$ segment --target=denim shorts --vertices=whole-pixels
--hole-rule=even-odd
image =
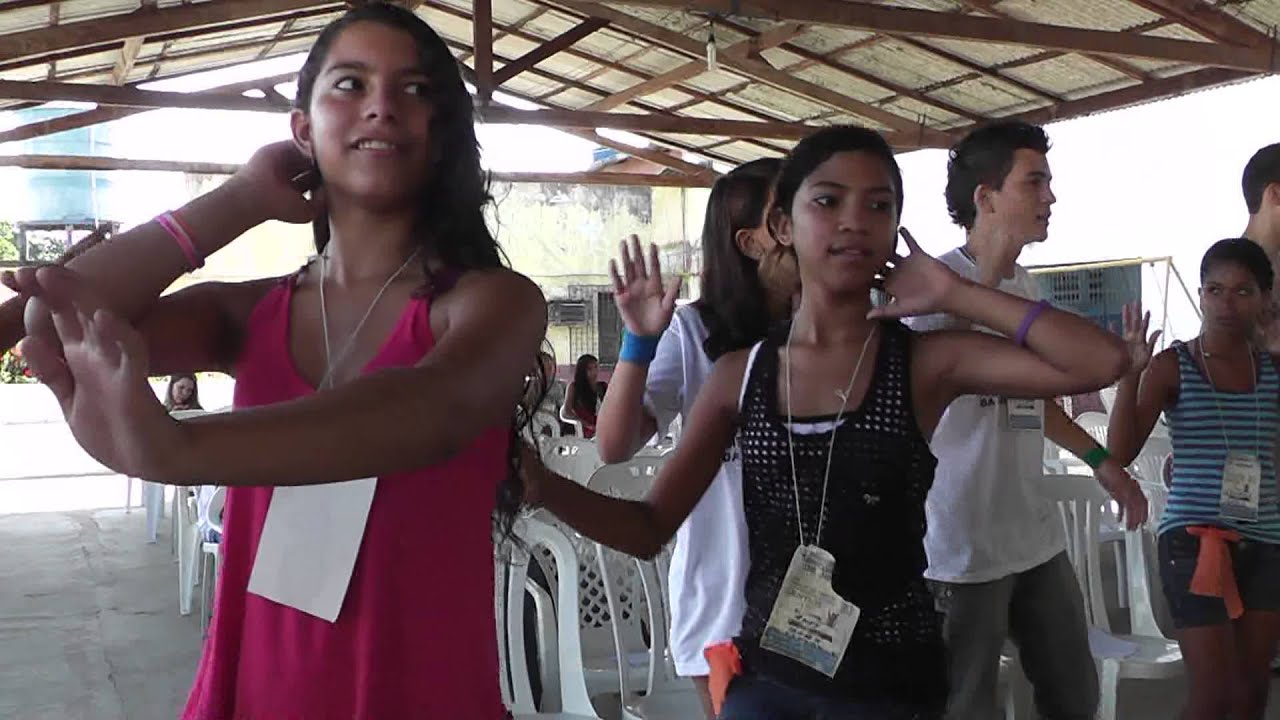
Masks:
[[[1230,620],[1223,598],[1193,594],[1189,588],[1195,573],[1201,540],[1187,532],[1187,527],[1170,529],[1160,536],[1158,544],[1161,582],[1175,626],[1180,629],[1225,624]],[[1228,543],[1237,585],[1245,609],[1256,611],[1280,611],[1280,545],[1245,539],[1234,543]]]
[[[732,679],[718,720],[938,720],[942,716],[936,711],[926,711],[919,708],[890,703],[867,703],[819,694],[790,686],[768,677],[748,672]]]

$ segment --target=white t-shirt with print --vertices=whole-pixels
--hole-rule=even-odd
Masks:
[[[946,409],[929,443],[938,461],[934,484],[926,500],[927,528],[925,542],[929,565],[925,576],[933,580],[955,583],[982,583],[1006,577],[1041,565],[1065,549],[1065,536],[1055,508],[1034,489],[1043,474],[1043,400],[1010,403],[1006,398],[970,395],[957,398]],[[1039,287],[1026,270],[1018,265],[1013,278],[1002,281],[998,289],[1028,299],[1039,299]],[[966,279],[978,280],[978,268],[962,250],[954,249],[938,258]],[[957,318],[940,314],[911,319],[908,323],[914,330],[923,332],[957,326]]]
[[[668,579],[672,620],[670,642],[677,673],[684,677],[710,674],[703,652],[705,646],[734,638],[740,631],[745,606],[744,589],[749,564],[746,525],[742,502],[742,472],[736,435],[718,474],[695,508],[677,531]],[[702,347],[708,333],[695,306],[690,304],[677,308],[672,323],[663,334],[649,368],[644,405],[656,420],[660,436],[678,415],[685,425],[696,397],[711,374],[714,365]]]

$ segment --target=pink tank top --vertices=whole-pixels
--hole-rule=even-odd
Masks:
[[[494,551],[490,524],[497,486],[506,473],[507,429],[493,427],[453,459],[432,468],[380,477],[345,601],[335,624],[248,593],[248,581],[273,490],[267,486],[228,489],[221,573],[212,626],[182,720],[496,720],[508,716],[500,698],[494,609]],[[237,371],[235,407],[244,408],[289,401],[315,392],[296,370],[288,349],[291,279],[270,290],[252,313]],[[416,364],[435,344],[429,324],[429,299],[414,299],[409,303],[390,337],[364,372]]]

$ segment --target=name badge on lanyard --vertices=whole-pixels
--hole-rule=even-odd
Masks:
[[[249,592],[331,622],[335,622],[343,605],[363,538],[377,482],[376,477],[322,485],[274,488],[247,588]]]
[[[831,554],[815,546],[799,546],[794,554],[761,640],[761,648],[790,658],[830,677],[834,676],[849,645],[860,615],[860,608],[842,599],[830,585],[836,561]]]
[[[1006,402],[1006,408],[1007,428],[1011,430],[1039,431],[1043,429],[1042,401],[1038,400],[1017,399],[1009,398]]]
[[[1235,451],[1229,451],[1224,464],[1220,500],[1220,517],[1245,522],[1257,522],[1259,513],[1261,476],[1261,466],[1257,455]]]

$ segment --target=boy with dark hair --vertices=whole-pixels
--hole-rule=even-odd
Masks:
[[[1001,654],[1007,637],[1018,646],[1020,660],[1033,686],[1039,713],[1048,720],[1090,720],[1098,704],[1098,682],[1089,643],[1083,603],[1065,548],[1065,537],[1054,507],[1040,496],[1036,484],[1042,481],[1045,436],[1091,464],[1099,480],[1120,504],[1132,528],[1146,519],[1146,500],[1136,482],[1087,433],[1072,422],[1055,402],[969,395],[956,399],[943,415],[929,444],[939,461],[934,484],[927,499],[927,573],[945,620],[951,687],[947,717],[952,720],[994,717],[997,713],[997,685]],[[1025,246],[1046,240],[1054,197],[1047,155],[1050,141],[1041,128],[1021,122],[1001,122],[973,131],[951,150],[946,200],[953,221],[966,231],[966,244],[938,258],[966,278],[1031,299],[1039,297],[1038,285],[1016,261]],[[955,317],[935,315],[913,320],[912,327],[925,331],[957,327]]]
[[[1261,246],[1271,260],[1273,271],[1280,271],[1280,142],[1262,148],[1255,153],[1247,163],[1242,174],[1242,189],[1249,217],[1243,236]],[[1273,354],[1280,353],[1280,299],[1273,293],[1264,317],[1261,339]]]

